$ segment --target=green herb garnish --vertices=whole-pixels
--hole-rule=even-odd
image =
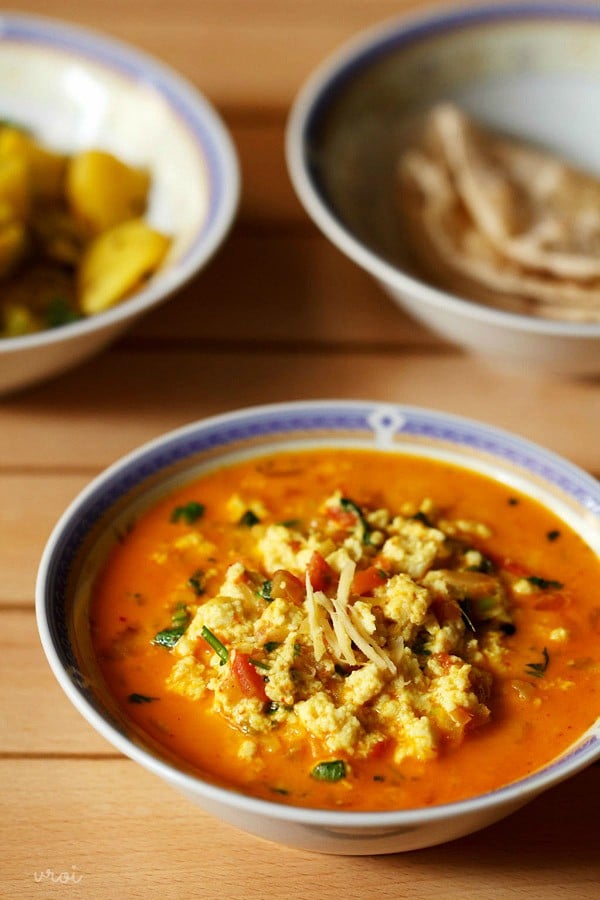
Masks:
[[[190,614],[185,603],[178,603],[175,608],[172,615],[172,625],[176,628],[185,627],[189,624],[190,618]]]
[[[427,636],[419,635],[415,641],[412,646],[412,652],[416,655],[429,656],[431,655],[431,651],[427,649],[426,645],[428,640]]]
[[[434,527],[433,524],[427,516],[423,511],[419,511],[411,517],[414,520],[419,521],[427,527],[431,528]]]
[[[81,319],[81,315],[71,308],[67,300],[61,297],[57,297],[52,299],[46,308],[44,314],[45,323],[50,328],[59,327],[64,325]]]
[[[338,781],[346,777],[346,763],[342,760],[332,760],[319,763],[314,767],[310,773],[312,777],[318,780],[322,780],[332,782]]]
[[[246,527],[251,527],[259,523],[260,521],[259,517],[250,509],[243,514],[239,520],[239,525]]]
[[[271,653],[272,652],[280,646],[280,642],[272,641],[265,643],[264,648],[267,653]]]
[[[173,509],[170,517],[170,521],[175,523],[182,520],[187,524],[192,524],[204,515],[205,507],[203,504],[196,501],[189,501],[188,503],[182,506],[178,506]]]
[[[173,648],[186,631],[187,624],[162,630],[156,634],[152,641],[152,643],[171,649]]]
[[[526,580],[533,585],[543,590],[551,588],[556,589],[561,589],[564,585],[559,581],[550,579],[550,580],[538,576],[532,575],[534,576],[528,576]]]
[[[262,585],[258,589],[257,593],[261,597],[268,602],[272,602],[272,581],[268,579],[263,581]]]
[[[270,665],[262,661],[258,660],[254,658],[249,658],[248,661],[251,664],[256,668],[267,671],[270,669]]]
[[[370,544],[370,527],[367,522],[362,509],[352,500],[346,497],[341,497],[339,502],[342,508],[347,511],[351,511],[356,517],[361,528],[361,540],[363,544]]]
[[[128,702],[136,704],[145,704],[150,703],[159,699],[160,698],[145,695],[138,693],[132,693],[127,698]]]
[[[220,660],[220,665],[224,665],[228,660],[228,650],[208,628],[207,626],[203,626],[200,633],[204,639],[216,653]]]
[[[201,596],[205,591],[205,578],[203,570],[198,569],[188,578],[187,584],[193,591],[196,596]]]
[[[530,663],[525,666],[526,671],[531,675],[538,678],[543,677],[548,667],[549,661],[549,654],[546,647],[544,647],[542,652],[543,660],[542,662],[534,663]]]

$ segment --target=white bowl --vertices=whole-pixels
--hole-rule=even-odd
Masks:
[[[441,9],[415,18],[394,19],[362,34],[321,65],[298,94],[289,119],[286,138],[288,169],[299,198],[314,221],[336,246],[370,274],[403,309],[443,337],[497,363],[531,366],[572,375],[600,374],[600,323],[583,324],[555,321],[503,311],[436,289],[411,271],[398,224],[395,165],[406,140],[406,121],[441,101],[453,102],[489,125],[540,144],[600,177],[600,8],[598,4],[509,2]]]
[[[0,17],[0,118],[28,127],[39,140],[56,150],[71,153],[97,147],[108,150],[129,163],[149,168],[152,182],[147,219],[174,239],[164,264],[142,290],[104,313],[57,328],[21,337],[0,339],[0,393],[11,391],[65,370],[102,348],[141,315],[167,298],[202,268],[223,240],[233,220],[239,199],[239,169],[236,154],[228,133],[212,106],[195,88],[159,62],[131,48],[90,32],[47,19],[3,13]]]
[[[456,838],[491,824],[600,757],[600,725],[578,737],[562,757],[529,777],[474,799],[425,809],[367,813],[298,808],[257,799],[216,786],[180,769],[152,746],[128,732],[126,723],[109,711],[89,662],[78,648],[85,644],[88,627],[86,590],[120,531],[119,527],[157,496],[196,474],[203,465],[226,462],[245,454],[256,454],[299,446],[338,445],[389,449],[393,447],[413,453],[434,455],[477,469],[533,496],[555,510],[600,553],[600,484],[578,468],[535,445],[497,429],[449,415],[415,408],[359,401],[318,401],[258,407],[210,418],[168,434],[124,458],[91,483],[64,514],[51,535],[39,567],[36,596],[38,629],[50,666],[69,699],[95,729],[113,745],[211,813],[237,827],[267,839],[307,850],[356,855],[412,850]]]

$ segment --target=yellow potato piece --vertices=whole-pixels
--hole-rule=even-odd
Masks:
[[[4,278],[11,273],[23,257],[27,248],[27,233],[24,224],[20,222],[10,222],[0,227],[0,278]]]
[[[145,210],[150,181],[148,172],[127,165],[112,155],[104,151],[92,150],[73,157],[68,164],[66,179],[66,196],[73,213],[87,225],[93,234],[97,234],[123,222],[142,215]]]
[[[17,337],[32,333],[40,329],[39,323],[33,313],[25,306],[21,305],[5,304],[2,310],[3,329],[0,334],[5,337]]]
[[[22,157],[12,155],[4,157],[0,154],[0,223],[5,223],[22,220],[27,216],[30,206],[31,193],[28,166],[26,160]]]
[[[18,158],[26,165],[32,193],[36,197],[47,200],[56,200],[62,197],[64,190],[64,185],[67,163],[67,157],[49,150],[39,144],[24,132],[19,129],[8,126],[0,130],[0,160]]]
[[[140,218],[123,223],[100,235],[92,241],[84,253],[78,272],[78,293],[80,308],[87,315],[98,313],[112,306],[129,294],[159,266],[170,244],[169,238],[151,228]]]

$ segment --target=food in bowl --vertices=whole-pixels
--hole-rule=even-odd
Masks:
[[[388,20],[357,35],[314,70],[294,101],[286,131],[286,156],[293,185],[309,216],[339,250],[372,276],[394,302],[437,335],[477,355],[487,365],[521,371],[540,370],[568,376],[596,376],[600,371],[600,321],[551,318],[472,299],[465,290],[441,286],[415,261],[398,208],[398,160],[414,138],[414,125],[439,103],[454,105],[490,130],[551,152],[574,168],[599,176],[598,134],[593,125],[600,113],[600,81],[597,63],[600,53],[600,9],[594,4],[525,4],[509,0],[503,3],[477,2],[452,8],[440,7]]]
[[[90,596],[91,638],[101,673],[124,713],[172,755],[216,783],[260,798],[306,807],[360,811],[412,809],[457,801],[489,792],[531,774],[560,754],[600,716],[598,637],[600,633],[600,559],[573,530],[537,502],[500,482],[444,461],[391,452],[327,448],[273,454],[214,469],[160,500],[128,527],[99,574]]]
[[[96,314],[83,316],[59,328],[53,327],[0,340],[0,395],[18,390],[70,369],[107,345],[142,315],[164,302],[200,271],[223,243],[236,213],[240,184],[237,156],[228,131],[205,95],[161,62],[98,33],[47,18],[7,13],[3,15],[0,37],[0,120],[16,123],[52,152],[71,157],[94,149],[109,154],[133,169],[150,175],[150,187],[144,221],[170,241],[168,251],[155,272],[122,300]],[[63,304],[55,304],[51,322],[65,320]]]
[[[71,155],[55,152],[45,146],[26,130],[11,124],[5,124],[0,127],[0,283],[2,287],[0,337],[13,337],[72,322],[84,315],[91,315],[109,308],[139,288],[159,266],[169,247],[169,238],[144,221],[151,183],[150,174],[145,170],[129,165],[110,152],[91,149]]]
[[[541,447],[486,425],[430,410],[366,401],[319,401],[256,407],[206,419],[155,440],[114,464],[78,496],[53,530],[40,564],[35,595],[40,638],[55,676],[76,708],[112,745],[209,812],[236,827],[277,842],[312,851],[358,855],[407,851],[453,839],[489,825],[600,757],[599,721],[587,728],[584,708],[589,702],[591,723],[598,692],[592,674],[598,650],[586,654],[584,633],[598,627],[588,599],[591,588],[569,572],[568,554],[581,552],[591,577],[596,578],[600,547],[600,487],[595,479]],[[547,715],[544,735],[565,749],[536,769],[540,747],[517,725],[502,765],[531,773],[508,783],[516,771],[505,768],[504,786],[448,804],[427,796],[428,805],[366,811],[337,805],[306,806],[270,788],[297,789],[295,778],[345,797],[362,765],[368,763],[337,750],[321,755],[319,735],[300,751],[300,761],[281,768],[288,784],[270,782],[268,800],[233,782],[241,765],[260,764],[260,745],[244,764],[237,755],[240,739],[253,744],[254,734],[241,735],[219,714],[209,715],[210,690],[197,700],[166,688],[166,681],[183,658],[177,651],[177,633],[198,642],[194,658],[218,677],[234,664],[237,638],[206,622],[203,642],[192,629],[196,614],[219,593],[231,563],[242,562],[245,570],[262,573],[258,590],[272,595],[252,598],[265,613],[287,586],[294,597],[293,579],[262,569],[258,554],[251,558],[260,530],[275,523],[308,539],[311,517],[328,523],[328,506],[341,520],[338,539],[367,552],[358,512],[367,518],[387,501],[389,513],[426,526],[418,510],[432,490],[441,519],[431,505],[424,509],[435,529],[462,521],[492,527],[494,535],[469,534],[483,558],[494,543],[526,568],[503,574],[509,562],[488,555],[504,583],[518,576],[529,584],[529,613],[520,620],[510,600],[515,634],[497,636],[510,646],[534,611],[539,628],[521,657],[513,658],[516,688],[507,691],[507,704],[495,705],[504,677],[491,689],[489,722],[464,723],[464,739],[455,751],[443,741],[436,758],[392,763],[446,773],[467,753],[474,762],[466,780],[487,778],[486,748],[514,706],[531,710],[534,720],[550,709],[543,701],[549,687],[557,699],[559,720],[567,703],[570,707],[567,734],[560,737]],[[310,472],[254,472],[261,460],[333,455],[335,466],[357,454],[389,466],[418,459],[396,484],[388,478],[380,495],[360,490],[359,468],[345,467],[314,486]],[[200,536],[215,538],[215,552],[234,537],[239,551],[202,569]],[[370,606],[379,628],[367,582],[382,575],[357,557],[356,570],[371,569],[350,605]],[[145,534],[148,567],[128,573],[128,559],[118,553],[122,543],[128,555]],[[445,471],[486,488],[459,499],[451,478],[440,476]],[[165,590],[156,606],[139,593],[155,589],[148,581],[150,570]],[[316,600],[323,609],[339,599],[335,578]],[[264,676],[268,672],[242,656],[235,666],[257,686],[250,665]],[[424,667],[434,646],[420,647],[408,635],[407,645]],[[121,656],[124,683],[112,683],[110,668]],[[100,595],[112,567],[114,593],[104,604]],[[389,768],[371,782],[378,788],[391,789]],[[178,704],[186,727],[170,728],[170,716]],[[516,526],[530,517],[539,524],[534,532],[522,534]],[[248,471],[250,481],[233,489],[227,478]],[[585,699],[567,681],[583,685],[589,677],[590,690]],[[500,503],[501,518],[487,489],[490,478]],[[323,779],[316,780],[302,766],[315,762]],[[219,776],[220,754],[235,763]],[[278,650],[264,642],[256,661]],[[294,487],[283,502],[285,479],[295,479]],[[298,643],[314,654],[312,634]],[[464,609],[476,629],[484,630],[472,610]],[[340,672],[360,669],[351,660],[342,662]],[[570,650],[575,663],[560,682]],[[179,561],[179,574],[170,571],[165,558]],[[198,759],[205,744],[211,771]],[[373,593],[389,581],[391,577],[371,582]],[[195,716],[208,726],[206,731],[195,728]],[[373,485],[384,479],[372,466]],[[293,575],[293,558],[282,566]],[[393,749],[382,742],[383,759]],[[253,503],[264,493],[264,509]],[[156,557],[156,538],[165,535]],[[487,668],[483,660],[474,660],[475,668]],[[290,521],[292,506],[301,522]],[[157,669],[147,671],[151,654]],[[356,661],[361,650],[350,645]]]
[[[569,166],[554,154],[488,130],[452,104],[439,104],[428,112],[415,145],[399,154],[399,206],[411,250],[424,275],[443,288],[515,312],[573,321],[599,321],[600,313],[600,180]]]

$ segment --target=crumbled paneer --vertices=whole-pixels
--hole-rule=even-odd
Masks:
[[[435,559],[439,548],[445,539],[445,535],[436,528],[430,528],[418,520],[406,520],[397,516],[392,522],[390,528],[392,535],[383,545],[382,555],[389,560],[395,572],[403,572],[414,578],[421,578],[430,567]]]
[[[166,684],[168,689],[188,697],[193,700],[197,700],[205,695],[208,685],[206,674],[206,667],[193,656],[185,656],[174,664],[168,677]]]
[[[250,762],[269,746],[297,746],[300,734],[320,756],[338,755],[347,760],[367,756],[379,742],[392,742],[394,760],[432,758],[448,738],[456,744],[467,729],[483,724],[491,714],[486,704],[492,665],[501,665],[504,642],[511,629],[510,592],[530,583],[516,577],[508,585],[471,541],[490,532],[485,523],[444,521],[432,500],[402,508],[402,514],[380,508],[364,509],[338,492],[324,500],[318,515],[308,523],[280,524],[259,501],[232,495],[225,514],[237,524],[249,509],[259,520],[244,529],[251,546],[239,560],[229,565],[218,589],[199,597],[171,651],[174,661],[166,686],[194,701],[203,698],[234,728],[246,736],[237,754]],[[202,537],[178,535],[164,554],[195,546]],[[548,639],[564,640],[559,628]],[[459,537],[468,531],[468,542]]]
[[[328,751],[335,753],[342,751],[351,754],[360,739],[362,730],[360,722],[346,705],[337,707],[329,696],[321,690],[308,699],[297,703],[294,710],[296,715],[310,734],[320,739]]]
[[[393,575],[383,586],[376,589],[375,594],[385,616],[395,622],[397,630],[406,641],[414,636],[415,630],[422,626],[431,601],[430,596],[426,588],[422,587],[406,574]]]

